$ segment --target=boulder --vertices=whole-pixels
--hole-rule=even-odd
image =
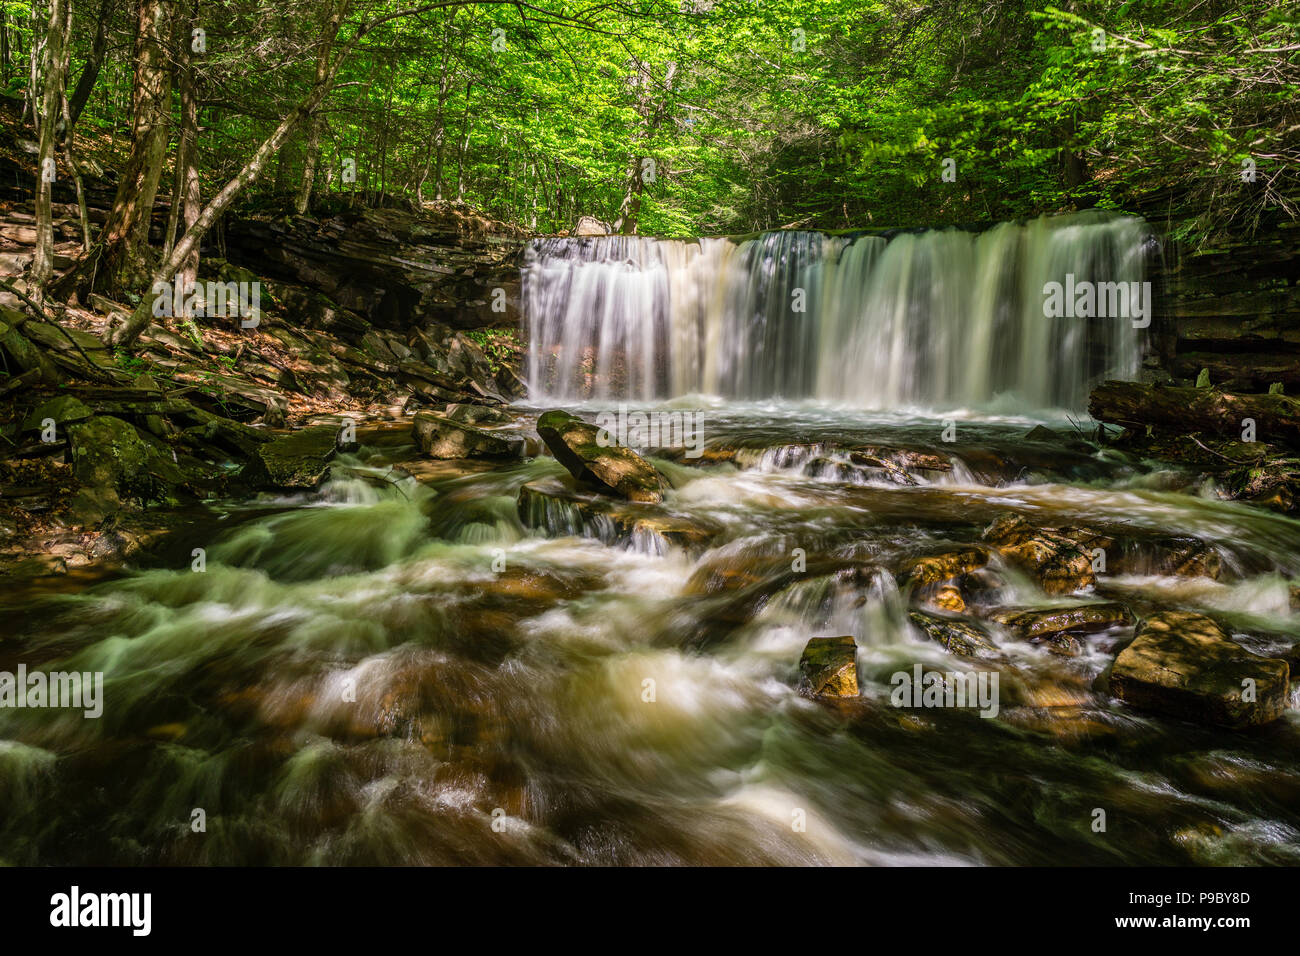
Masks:
[[[536,429],[558,461],[565,466],[576,479],[632,501],[658,503],[663,501],[663,481],[656,469],[637,453],[608,439],[604,440],[600,429],[561,410],[552,410],[541,414]]]
[[[856,645],[852,636],[811,638],[804,649],[799,663],[800,677],[799,691],[806,696],[845,698],[857,697],[859,692],[856,665]]]
[[[519,458],[523,452],[524,444],[521,436],[501,434],[428,412],[419,412],[414,419],[414,435],[416,443],[424,453],[434,458],[445,459],[458,459],[479,457],[494,458]]]
[[[1280,717],[1288,702],[1289,667],[1286,661],[1258,656],[1235,643],[1215,621],[1202,615],[1186,612],[1159,612],[1143,620],[1133,641],[1117,656],[1110,677],[1111,693],[1133,707],[1234,730],[1266,723]]]
[[[1004,558],[1031,574],[1048,595],[1064,594],[1094,585],[1093,550],[1099,548],[1104,549],[1113,544],[1112,540],[1083,529],[1066,527],[1054,529],[1034,527],[1019,515],[1004,515],[995,520],[983,536]]]
[[[243,477],[254,484],[284,489],[314,489],[323,481],[329,470],[329,463],[337,451],[338,429],[330,423],[306,428],[281,436],[254,449],[251,460],[243,471]]]
[[[973,623],[960,618],[944,616],[914,610],[907,613],[910,622],[928,638],[942,645],[948,652],[961,657],[986,659],[1000,656],[999,650],[986,633]]]
[[[68,433],[73,475],[82,487],[72,504],[72,510],[79,520],[89,523],[99,521],[117,511],[121,506],[123,495],[152,495],[156,489],[149,478],[148,467],[154,454],[132,425],[118,418],[110,416],[97,416],[69,425]]]

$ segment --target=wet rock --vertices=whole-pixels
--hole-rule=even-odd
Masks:
[[[1125,606],[1114,602],[1106,602],[1053,608],[1002,608],[990,615],[992,619],[1006,627],[1017,637],[1030,639],[1061,632],[1090,633],[1133,623],[1133,618]]]
[[[1218,624],[1206,616],[1185,612],[1159,612],[1141,622],[1134,640],[1117,656],[1108,685],[1115,696],[1134,707],[1202,723],[1236,729],[1267,723],[1280,717],[1287,704],[1289,672],[1287,661],[1257,656],[1234,642]]]
[[[935,585],[987,566],[990,556],[987,547],[971,547],[910,559],[900,568],[900,586]]]
[[[1217,549],[1197,539],[1177,538],[1145,541],[1121,554],[1109,563],[1106,570],[1113,574],[1146,575],[1168,575],[1184,577],[1201,577],[1218,580],[1222,570],[1222,557]]]
[[[1044,643],[1055,653],[1074,657],[1083,649],[1072,635],[1102,631],[1132,623],[1133,618],[1125,606],[1112,602],[1055,608],[1002,608],[989,615],[991,619],[1005,627],[1015,638],[1035,643]]]
[[[1024,435],[1024,440],[1034,441],[1055,442],[1060,440],[1060,436],[1055,432],[1043,425],[1037,425]]]
[[[537,431],[555,456],[577,480],[595,485],[601,489],[632,501],[658,503],[663,500],[663,481],[660,475],[646,460],[630,449],[611,443],[602,444],[600,429],[561,410],[552,410],[542,414],[538,420]]]
[[[519,458],[523,450],[523,440],[519,436],[501,434],[428,412],[421,412],[414,417],[414,436],[417,444],[425,454],[438,459],[455,459],[479,457],[492,458]]]
[[[639,539],[648,543],[661,542],[690,550],[702,549],[707,546],[720,531],[719,527],[709,522],[652,509],[623,504],[600,495],[582,491],[559,479],[542,479],[521,485],[516,502],[518,515],[525,526],[546,531],[549,535],[589,537],[613,544]]]
[[[811,638],[804,649],[799,664],[801,678],[799,686],[800,693],[812,697],[857,697],[859,692],[856,665],[856,644],[851,636]]]
[[[971,622],[960,618],[943,616],[914,610],[907,613],[909,620],[928,638],[938,643],[951,653],[961,657],[985,659],[1000,656],[998,648],[984,631]]]
[[[967,609],[966,601],[960,589],[954,585],[941,585],[934,592],[925,599],[924,603],[934,609],[956,614],[964,613]]]
[[[305,428],[280,437],[257,447],[251,460],[244,470],[243,477],[254,484],[286,489],[313,489],[319,486],[329,471],[329,463],[337,451],[338,428],[327,424]]]
[[[1019,515],[1004,515],[993,522],[983,536],[1003,557],[1033,575],[1047,594],[1065,594],[1094,585],[1093,551],[1099,548],[1103,550],[1113,544],[1111,540],[1084,529],[1063,527],[1058,529],[1035,528]]]

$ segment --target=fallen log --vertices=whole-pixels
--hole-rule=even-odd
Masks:
[[[1241,441],[1249,420],[1254,422],[1253,440],[1300,448],[1300,400],[1277,394],[1233,394],[1210,388],[1177,387],[1110,381],[1095,388],[1090,395],[1089,414],[1098,421],[1140,430],[1150,427],[1158,431],[1181,433],[1201,432]]]

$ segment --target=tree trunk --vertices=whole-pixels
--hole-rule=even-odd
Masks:
[[[199,9],[196,2],[193,12],[178,32],[177,54],[178,58],[177,87],[180,101],[181,125],[176,157],[172,200],[162,257],[168,259],[174,246],[178,222],[183,222],[186,230],[196,221],[201,211],[201,202],[197,148],[198,122],[198,98],[192,46],[192,30]],[[179,277],[184,289],[197,279],[199,259],[197,249],[181,267]]]
[[[348,4],[340,3],[328,22],[318,55],[315,80],[309,93],[280,123],[237,174],[210,200],[160,267],[153,273],[150,290],[157,284],[169,282],[187,259],[198,252],[200,241],[240,194],[262,174],[271,157],[275,156],[300,123],[310,118],[333,86],[339,68],[365,32],[361,30],[354,36],[347,50],[331,64],[330,54]],[[152,321],[152,295],[145,295],[125,324],[114,330],[110,337],[111,344],[119,347],[131,345]]]
[[[90,53],[69,101],[69,109],[72,125],[77,122],[88,101],[101,69],[107,46],[108,28],[114,0],[101,0],[95,34]]]
[[[316,173],[320,157],[320,141],[322,121],[318,118],[313,118],[309,125],[307,148],[302,182],[295,203],[296,212],[300,215],[307,215],[313,190]]]
[[[150,274],[148,248],[150,220],[167,148],[170,113],[171,86],[167,52],[167,33],[172,16],[172,0],[137,0],[137,29],[134,48],[135,78],[132,100],[132,143],[113,206],[101,232],[102,248],[102,273],[111,291],[118,294],[136,289],[148,280]]]
[[[1183,433],[1206,432],[1229,439],[1242,440],[1245,419],[1253,419],[1257,441],[1300,447],[1300,400],[1281,395],[1267,394],[1230,394],[1211,388],[1170,387],[1111,381],[1096,387],[1090,395],[1089,412],[1095,420],[1143,430],[1148,426],[1158,430]]]
[[[53,274],[53,238],[52,189],[57,167],[55,156],[56,138],[64,93],[64,82],[66,78],[68,25],[71,0],[51,0],[50,17],[46,34],[43,70],[45,87],[42,95],[35,207],[36,231],[36,247],[30,274],[30,283],[38,302],[42,299],[45,285]]]

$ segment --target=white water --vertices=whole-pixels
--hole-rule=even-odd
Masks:
[[[1044,313],[1044,284],[1054,281],[1141,282],[1147,232],[1141,219],[1090,213],[998,225],[982,234],[953,229],[850,238],[798,231],[770,232],[738,244],[724,238],[687,241],[613,237],[538,240],[529,248],[523,270],[524,309],[529,338],[528,378],[533,399],[650,399],[697,393],[734,398],[816,398],[869,408],[978,406],[1008,394],[1035,408],[1079,408],[1094,381],[1135,376],[1141,357],[1142,333],[1130,318],[1048,318]]]

